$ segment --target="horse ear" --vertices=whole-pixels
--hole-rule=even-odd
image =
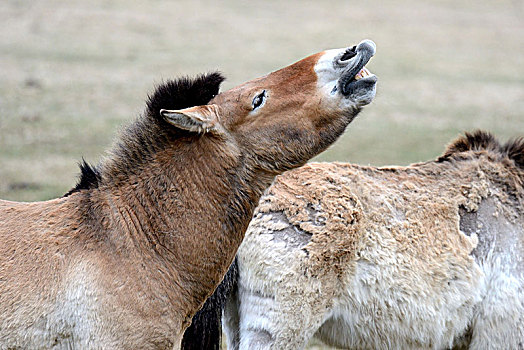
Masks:
[[[175,126],[175,127],[193,132],[204,133],[212,131],[216,131],[219,127],[219,123],[218,106],[213,104],[209,105],[202,105],[179,110],[171,110],[161,109],[160,114],[167,122]]]

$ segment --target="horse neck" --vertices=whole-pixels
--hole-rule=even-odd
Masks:
[[[138,249],[147,256],[156,256],[151,261],[162,262],[162,270],[172,271],[170,286],[178,286],[194,298],[188,306],[194,313],[222,278],[234,257],[263,189],[269,185],[271,179],[266,176],[254,176],[240,154],[228,152],[225,144],[202,138],[196,142],[167,149],[155,155],[151,161],[141,167],[141,171],[128,176],[125,180],[112,181],[99,189],[105,193],[107,202],[114,216],[113,227],[113,238],[131,249]]]

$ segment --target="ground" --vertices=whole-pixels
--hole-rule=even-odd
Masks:
[[[52,1],[29,1],[3,0],[0,4],[0,166],[0,198],[25,201],[44,200],[62,195],[76,183],[77,163],[83,158],[92,163],[98,162],[120,128],[142,112],[147,94],[164,79],[219,69],[228,77],[225,89],[284,66],[314,52],[355,44],[367,37],[377,42],[377,55],[367,67],[379,77],[377,98],[349,127],[342,139],[315,160],[335,160],[377,165],[402,164],[435,158],[459,132],[481,128],[492,131],[501,139],[524,134],[524,4],[523,0],[474,2],[465,0],[405,1],[388,0],[372,5],[368,2],[275,0],[261,2],[169,1]]]

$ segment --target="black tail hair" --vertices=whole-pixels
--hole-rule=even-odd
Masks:
[[[223,280],[212,295],[208,298],[203,306],[193,318],[191,326],[185,331],[182,342],[181,350],[219,350],[221,345],[221,318],[223,309],[228,298],[237,286],[238,276],[238,267],[237,258],[235,258]]]

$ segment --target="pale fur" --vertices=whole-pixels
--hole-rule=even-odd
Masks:
[[[229,349],[302,349],[314,335],[332,346],[355,349],[430,349],[464,348],[477,349],[523,349],[524,338],[524,171],[488,149],[459,153],[461,159],[416,164],[408,167],[378,168],[339,163],[313,163],[279,176],[262,199],[237,254],[239,272],[238,289],[228,302],[223,316]]]

